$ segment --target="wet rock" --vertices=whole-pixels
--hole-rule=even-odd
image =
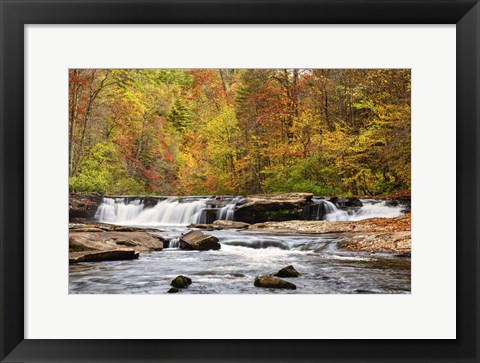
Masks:
[[[172,287],[166,292],[171,293],[176,293],[180,291],[180,289],[176,287]]]
[[[411,258],[411,253],[403,253],[401,254],[397,254],[393,255],[396,257],[403,258]]]
[[[386,200],[385,202],[385,206],[394,207],[398,206],[398,204],[399,204],[397,200]]]
[[[359,198],[353,197],[345,198],[333,197],[328,200],[340,207],[361,207],[364,205],[363,204]]]
[[[301,274],[291,265],[288,266],[283,268],[276,274],[273,276],[281,277],[285,277],[283,278],[290,277],[299,277]]]
[[[256,277],[254,282],[254,286],[259,287],[267,288],[288,289],[294,290],[296,289],[296,285],[287,281],[281,279],[277,277],[270,275],[263,275],[265,276],[260,276]]]
[[[181,275],[180,275],[173,279],[170,285],[177,289],[184,288],[188,287],[192,282],[192,280],[188,277]]]
[[[69,263],[88,262],[114,261],[119,260],[130,260],[139,258],[139,253],[132,249],[116,249],[118,250],[95,251],[73,252],[69,254]]]
[[[322,200],[322,202],[309,205],[303,208],[302,217],[303,220],[323,220],[325,217],[327,213],[326,206],[325,208],[325,204]]]
[[[205,235],[202,231],[194,230],[196,231],[191,231],[183,235],[180,239],[180,248],[182,249],[203,251],[208,250],[217,250],[221,248],[218,238],[210,235]]]

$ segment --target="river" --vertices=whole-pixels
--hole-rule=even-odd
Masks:
[[[136,201],[125,202],[105,198],[95,217],[100,221],[117,224],[161,229],[158,234],[171,240],[170,247],[157,252],[144,253],[136,260],[70,264],[69,285],[69,294],[164,294],[169,289],[171,280],[178,275],[189,276],[194,283],[180,293],[201,294],[348,294],[355,293],[388,294],[411,293],[411,261],[409,257],[399,257],[389,254],[340,251],[336,246],[341,236],[333,235],[320,236],[275,234],[270,232],[250,232],[242,230],[222,230],[205,232],[218,237],[222,249],[215,251],[185,251],[176,247],[177,238],[188,230],[188,223],[203,221],[202,211],[208,207],[205,199],[195,199],[180,201],[173,199],[165,199],[153,207],[146,208]],[[388,206],[383,202],[372,200],[362,200],[364,207],[346,210],[332,208],[323,219],[336,220],[358,220],[375,216],[392,217],[402,215],[402,206]],[[301,273],[300,277],[286,279],[297,286],[296,290],[267,289],[255,287],[253,283],[256,276],[273,273],[290,264]],[[218,213],[233,219],[233,203],[227,203]]]

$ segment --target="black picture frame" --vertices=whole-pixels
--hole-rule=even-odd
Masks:
[[[479,185],[479,154],[480,6],[478,0],[392,0],[298,0],[245,0],[241,1],[189,0],[112,0],[86,1],[50,0],[46,1],[26,0],[0,0],[1,28],[1,82],[0,235],[1,280],[0,303],[0,359],[5,362],[168,362],[315,362],[479,362]],[[457,59],[457,136],[457,175],[457,220],[457,340],[295,340],[295,332],[285,331],[285,340],[30,340],[24,339],[24,159],[24,24],[155,24],[159,23],[222,24],[230,23],[252,24],[456,24]]]

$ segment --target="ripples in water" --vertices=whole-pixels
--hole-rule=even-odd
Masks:
[[[161,251],[141,254],[139,260],[75,264],[70,266],[69,292],[88,294],[163,294],[169,289],[171,280],[176,276],[181,274],[191,277],[194,283],[180,293],[203,294],[283,294],[288,293],[315,294],[410,293],[410,258],[398,258],[387,255],[339,251],[336,247],[338,239],[333,236],[291,236],[248,234],[233,230],[207,232],[217,236],[222,244],[222,248],[217,251],[186,251],[168,248]],[[252,284],[257,275],[274,273],[288,265],[293,265],[303,276],[289,280],[297,285],[297,290],[281,290],[257,288]]]

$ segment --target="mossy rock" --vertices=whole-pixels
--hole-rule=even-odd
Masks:
[[[192,280],[188,277],[180,275],[175,278],[172,281],[170,285],[176,288],[185,288],[192,283]]]

